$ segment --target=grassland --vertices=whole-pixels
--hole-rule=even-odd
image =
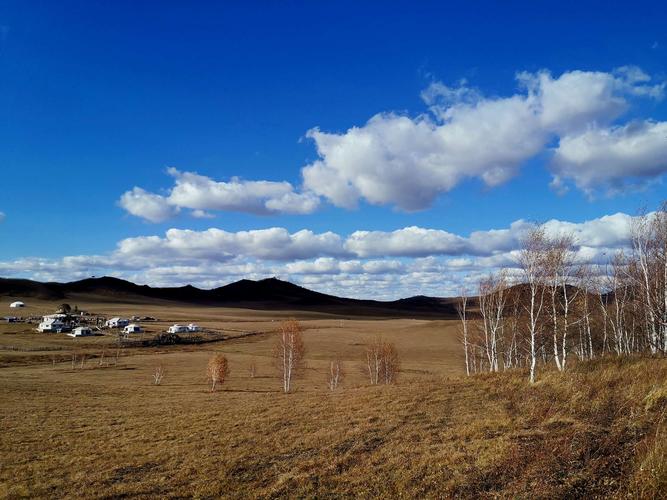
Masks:
[[[0,496],[11,498],[216,497],[348,496],[365,497],[490,497],[548,498],[610,496],[660,497],[667,488],[667,444],[662,427],[667,409],[667,359],[611,359],[576,365],[566,374],[543,372],[538,383],[529,387],[522,372],[464,378],[454,321],[354,319],[312,314],[264,312],[156,304],[83,303],[79,306],[107,315],[153,315],[160,319],[152,329],[177,321],[195,321],[208,328],[230,333],[227,340],[202,345],[124,349],[118,363],[111,362],[112,337],[77,339],[28,332],[23,325],[0,325],[0,392],[3,400],[0,409]],[[307,365],[292,394],[283,395],[270,355],[277,320],[297,314],[306,328]],[[368,387],[361,366],[364,340],[376,334],[396,343],[404,364],[396,386]],[[216,351],[228,356],[232,373],[219,392],[210,393],[204,376],[207,359]],[[327,361],[338,355],[348,372],[341,388],[333,394],[326,389]],[[152,373],[159,364],[166,369],[162,386],[152,386]],[[72,353],[89,355],[82,367],[69,361]],[[257,363],[257,377],[250,378],[249,363]],[[54,304],[36,303],[29,307],[52,309]],[[101,364],[100,352],[108,352]]]

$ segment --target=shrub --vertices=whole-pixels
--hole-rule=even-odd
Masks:
[[[221,354],[216,354],[209,359],[207,370],[207,377],[211,384],[211,392],[215,391],[216,385],[224,383],[229,371],[227,358]]]

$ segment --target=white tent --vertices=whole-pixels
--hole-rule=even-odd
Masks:
[[[92,329],[88,327],[83,327],[79,326],[81,327],[76,327],[72,332],[67,334],[68,335],[72,337],[89,336],[93,335]]]
[[[10,308],[20,308],[25,307],[25,303],[21,301],[16,301],[10,304]]]
[[[133,323],[128,325],[124,327],[123,332],[123,333],[128,334],[137,333],[141,333],[142,329],[140,325],[138,324]]]
[[[168,333],[184,333],[188,332],[188,327],[186,326],[176,324],[168,328]]]
[[[114,328],[121,328],[126,326],[129,324],[129,320],[124,318],[116,317],[106,321],[106,325],[107,327]]]

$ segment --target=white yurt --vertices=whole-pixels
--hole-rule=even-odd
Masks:
[[[25,303],[21,301],[15,301],[10,304],[10,308],[21,308],[25,307]]]

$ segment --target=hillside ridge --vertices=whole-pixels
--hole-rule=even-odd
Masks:
[[[148,285],[140,285],[119,278],[104,276],[63,283],[53,282],[41,282],[23,279],[0,278],[0,296],[43,299],[48,300],[66,300],[75,295],[91,295],[127,299],[130,303],[141,299],[164,300],[205,305],[236,306],[254,309],[259,308],[276,309],[295,308],[313,311],[334,312],[355,315],[389,314],[395,316],[424,316],[449,318],[457,314],[451,299],[421,296],[412,297],[391,301],[379,301],[339,297],[315,291],[274,277],[258,280],[243,279],[214,289],[201,289],[191,285],[176,287],[152,287]]]

